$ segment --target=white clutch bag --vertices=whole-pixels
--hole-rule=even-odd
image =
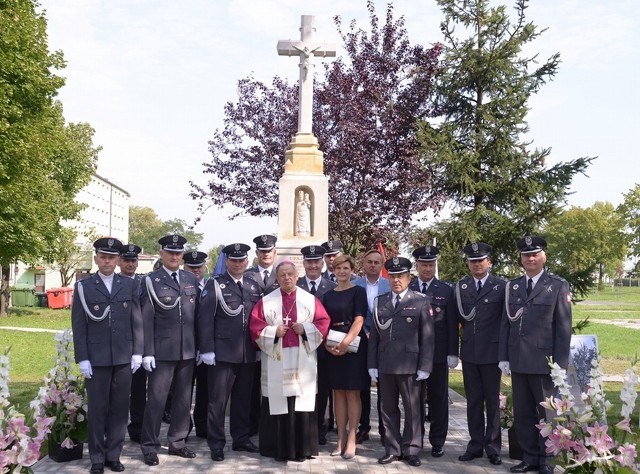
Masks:
[[[329,347],[334,347],[340,344],[343,340],[346,335],[347,334],[342,332],[333,330],[330,329],[327,336],[327,340],[326,345]],[[347,351],[351,353],[356,353],[358,350],[360,342],[360,336],[356,336],[352,342],[348,346]]]

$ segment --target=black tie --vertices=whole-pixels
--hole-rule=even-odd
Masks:
[[[424,294],[428,293],[427,292],[427,283],[423,282],[422,285],[422,291],[420,291]]]
[[[268,270],[264,270],[263,275],[264,275],[263,279],[263,283],[265,287],[266,287],[269,276],[269,274]]]
[[[317,290],[316,286],[316,282],[315,281],[311,281],[311,286],[310,293],[314,295],[315,295]]]
[[[176,272],[172,272],[171,275],[172,278],[175,283],[179,286],[179,283],[177,279],[177,274]]]
[[[332,282],[336,282],[336,278],[335,274],[331,273],[330,275],[330,279]]]
[[[401,296],[399,295],[397,295],[395,303],[394,308],[397,308],[400,303],[401,299]]]
[[[477,289],[477,291],[479,294],[482,289],[482,284],[481,280],[478,280]]]
[[[527,288],[527,295],[528,297],[531,293],[533,288],[533,282],[531,278],[528,279]]]
[[[242,293],[243,289],[242,283],[241,281],[237,281],[237,285],[241,293]]]

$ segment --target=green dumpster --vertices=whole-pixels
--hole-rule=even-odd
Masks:
[[[11,293],[11,300],[13,306],[18,307],[37,306],[38,300],[34,292],[34,286],[26,284],[17,284],[14,288]]]

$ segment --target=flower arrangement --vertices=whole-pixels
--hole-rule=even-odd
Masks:
[[[39,390],[37,397],[31,402],[31,406],[38,416],[54,418],[49,438],[49,442],[60,444],[63,448],[72,449],[76,442],[84,442],[87,438],[87,418],[86,391],[84,379],[80,380],[72,371],[73,361],[71,354],[72,332],[68,329],[63,332],[56,333],[57,349],[56,365],[45,377],[43,386]]]
[[[0,473],[33,473],[31,467],[40,457],[41,445],[49,432],[49,428],[53,421],[53,418],[36,417],[34,421],[30,415],[23,414],[8,402],[9,392],[8,386],[10,369],[9,354],[9,349],[0,358]]]
[[[512,402],[510,396],[505,394],[501,392],[499,395],[500,424],[502,429],[509,429],[513,427],[514,420]]]
[[[639,381],[634,362],[630,368],[626,370],[621,395],[622,405],[621,414],[622,420],[614,426],[607,425],[606,412],[611,403],[606,400],[602,380],[603,376],[599,355],[594,357],[591,364],[590,381],[586,392],[581,394],[582,404],[577,405],[566,380],[566,371],[549,359],[552,379],[559,392],[560,398],[550,397],[540,404],[546,409],[555,412],[556,416],[549,423],[543,419],[537,426],[543,437],[547,438],[545,442],[547,453],[556,456],[556,464],[564,467],[565,472],[580,473],[613,473],[634,472],[637,456],[636,445],[624,442],[628,433],[632,433],[630,426],[630,416],[634,409],[637,394],[636,387]]]

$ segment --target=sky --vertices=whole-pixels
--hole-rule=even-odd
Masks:
[[[277,40],[299,39],[300,16],[315,15],[317,40],[336,43],[338,57],[344,54],[332,17],[340,15],[345,26],[354,18],[360,27],[368,31],[367,0],[173,0],[40,0],[48,21],[49,49],[63,51],[68,66],[59,73],[67,79],[59,95],[67,122],[88,122],[95,129],[94,144],[102,146],[96,172],[131,193],[130,205],[152,207],[163,220],[180,218],[191,224],[198,215],[197,202],[189,198],[189,181],[206,184],[202,163],[210,160],[207,143],[216,129],[223,129],[223,105],[237,100],[237,81],[250,75],[268,84],[275,75],[294,81],[298,78],[297,58],[279,57],[276,48]],[[541,62],[558,51],[562,59],[557,76],[529,101],[530,147],[552,149],[548,165],[590,155],[598,157],[587,173],[574,179],[568,204],[587,208],[597,201],[608,201],[616,205],[640,180],[638,161],[640,52],[640,3],[636,0],[531,0],[526,19],[548,30],[525,51],[529,54],[538,53]],[[210,208],[194,230],[204,234],[202,251],[222,243],[250,242],[257,234],[277,233],[277,218],[239,218],[229,222],[230,211]],[[428,45],[443,40],[439,26],[444,17],[435,0],[400,0],[393,2],[395,17],[404,16],[410,43]],[[375,0],[376,11],[383,20],[387,2]],[[502,0],[511,13],[515,2]]]

